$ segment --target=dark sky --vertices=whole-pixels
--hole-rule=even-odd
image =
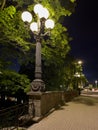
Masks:
[[[74,37],[72,38],[74,39],[70,42],[71,48],[71,54],[76,58],[82,60],[83,60],[83,67],[84,73],[86,76],[88,80],[88,81],[93,82],[96,80],[98,80],[98,4],[97,0],[75,0],[77,1],[77,5],[75,11],[71,16],[71,17],[65,19],[65,23],[68,28],[70,36]]]

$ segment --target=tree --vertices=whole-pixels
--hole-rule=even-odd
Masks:
[[[16,50],[18,51],[17,53],[19,54],[19,51],[23,51],[23,52],[28,50],[32,48],[32,44],[30,44],[30,36],[29,29],[28,27],[24,28],[24,25],[21,19],[21,11],[23,7],[24,9],[24,5],[28,6],[28,10],[31,11],[32,11],[34,4],[39,2],[40,4],[40,0],[36,0],[31,4],[31,0],[27,1],[27,0],[24,1],[20,0],[10,0],[10,2],[5,1],[7,0],[2,0],[2,2],[0,14],[0,30],[3,30],[0,33],[0,34],[2,37],[0,39],[0,44],[4,44],[2,45],[6,46],[6,44],[8,49],[10,45],[13,50],[13,47],[16,55]],[[71,11],[67,9],[65,9],[69,7],[64,7],[62,6],[60,1],[59,0],[53,1],[48,0],[46,1],[42,1],[41,3],[47,7],[51,13],[50,16],[51,17],[55,20],[55,28],[52,33],[50,40],[51,41],[47,43],[52,43],[52,47],[53,46],[61,47],[54,44],[59,44],[63,46],[64,49],[64,44],[67,44],[68,40],[68,36],[67,38],[66,33],[67,29],[60,24],[58,23],[63,21],[60,18],[71,14]],[[69,1],[70,5],[74,5],[74,4],[70,2],[70,0],[66,0],[67,4],[68,2]],[[44,50],[43,53],[45,55],[46,55],[45,52]],[[63,41],[63,43],[59,43],[62,41]],[[64,38],[63,39],[63,40],[60,39]],[[59,30],[60,32],[57,31]],[[62,50],[61,52],[63,53]],[[29,5],[30,3],[31,5]],[[56,16],[55,14],[56,12]],[[59,39],[56,39],[57,38]],[[34,41],[33,42],[34,44]]]
[[[1,5],[0,16],[0,30],[1,30],[0,34],[2,37],[0,38],[0,42],[1,48],[3,51],[1,52],[4,52],[5,49],[8,49],[8,54],[4,55],[5,59],[9,59],[6,57],[8,56],[12,58],[10,53],[12,49],[13,50],[14,50],[13,54],[14,58],[22,59],[22,61],[26,61],[26,63],[30,63],[28,62],[34,63],[34,55],[35,43],[34,38],[27,25],[24,28],[24,23],[22,22],[21,17],[22,10],[24,10],[26,6],[26,8],[33,13],[33,10],[34,4],[39,3],[43,4],[43,6],[47,7],[50,13],[50,18],[52,18],[55,22],[55,28],[51,31],[51,35],[49,38],[48,36],[43,39],[42,42],[42,58],[44,71],[43,76],[46,81],[48,86],[52,83],[54,84],[50,86],[59,86],[61,82],[64,78],[64,71],[66,56],[69,51],[70,51],[70,47],[69,44],[70,38],[68,34],[67,29],[64,25],[63,27],[63,21],[65,16],[70,16],[71,14],[74,10],[75,4],[75,0],[65,0],[64,3],[60,0],[54,0],[56,1],[50,0],[42,1],[38,0],[34,0],[33,2],[30,0],[29,1],[25,0],[26,1],[18,0],[12,0],[10,4],[8,4],[6,0],[4,4],[4,1],[5,0],[2,0],[3,2]],[[47,77],[47,72],[49,73],[49,77]],[[32,39],[32,44],[30,43],[31,41]],[[35,15],[34,18],[36,18]],[[33,49],[33,54],[32,52]],[[32,61],[31,59],[32,57]],[[49,67],[49,71],[48,69]]]
[[[15,96],[15,95],[20,89],[24,91],[24,92],[28,92],[30,88],[30,81],[27,77],[26,75],[21,75],[13,71],[7,70],[2,70],[2,72],[0,74],[0,90],[1,100],[3,98],[4,100],[5,95],[8,96]]]
[[[65,65],[64,62],[66,60],[66,56],[70,49],[70,47],[68,43],[70,40],[70,39],[67,32],[67,28],[62,25],[63,21],[63,17],[65,17],[65,15],[69,15],[68,16],[72,13],[69,10],[64,8],[65,7],[60,4],[63,4],[59,1],[58,0],[54,1],[50,1],[46,0],[48,1],[42,1],[42,4],[46,6],[51,14],[50,15],[51,19],[52,17],[55,21],[55,27],[51,32],[51,33],[50,37],[43,39],[42,44],[42,51],[43,69],[43,77],[47,87],[46,87],[47,89],[50,85],[52,89],[55,88],[53,89],[59,88],[59,86],[62,82],[65,79],[60,77],[63,77],[64,75],[63,73],[66,71],[63,71],[64,65]],[[29,7],[28,5],[28,10],[32,12],[33,6],[35,5],[30,5]],[[39,1],[35,1],[39,3]],[[68,4],[67,7],[65,8],[68,8]],[[55,14],[56,11],[56,16]],[[71,8],[70,9],[71,11]]]
[[[21,19],[21,11],[16,8],[12,5],[14,3],[10,3],[12,4],[10,6],[8,1],[8,3],[3,1],[5,4],[2,3],[1,9],[0,12],[0,31],[1,29],[0,34],[0,58],[1,58],[0,60],[5,59],[5,61],[7,60],[11,61],[11,59],[15,59],[18,58],[19,60],[22,59],[24,61],[25,58],[22,57],[26,57],[27,52],[35,46],[34,44],[31,44],[30,39],[29,28],[24,28],[24,25]]]

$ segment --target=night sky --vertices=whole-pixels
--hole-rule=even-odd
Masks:
[[[65,25],[67,26],[68,30],[69,33],[72,38],[73,36],[73,40],[70,42],[71,50],[71,54],[76,58],[82,60],[83,60],[83,72],[87,78],[89,82],[94,83],[95,80],[98,80],[98,3],[97,5],[98,1],[96,0],[75,0],[77,1],[77,5],[75,11],[71,16],[71,17],[65,19]]]

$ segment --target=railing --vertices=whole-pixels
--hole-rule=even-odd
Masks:
[[[18,130],[18,127],[22,126],[27,122],[33,118],[33,113],[32,116],[29,112],[29,111],[33,111],[31,112],[34,113],[34,105],[31,101],[31,103],[26,103],[17,105],[6,109],[0,110],[0,130],[12,130],[16,129]],[[29,110],[30,109],[32,110]]]

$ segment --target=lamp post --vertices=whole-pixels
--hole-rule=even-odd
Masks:
[[[79,85],[78,79],[80,78],[80,75],[77,71],[74,76],[76,77],[76,86],[78,89]]]
[[[95,82],[95,87],[97,88],[98,81],[96,79]]]
[[[54,21],[50,19],[48,19],[49,15],[49,13],[47,9],[45,8],[40,4],[36,4],[34,7],[34,12],[37,17],[37,22],[32,22],[32,14],[30,12],[26,11],[22,13],[22,19],[25,23],[26,22],[30,23],[30,28],[33,33],[34,37],[34,38],[36,41],[36,47],[35,62],[35,79],[32,81],[31,86],[31,90],[34,91],[44,91],[45,89],[45,84],[43,80],[42,79],[42,69],[41,65],[42,67],[41,60],[41,40],[44,36],[49,34],[50,30],[53,29],[54,25]]]
[[[81,80],[82,70],[82,63],[84,63],[80,60],[79,60],[75,63],[76,65],[75,72],[74,76],[76,77],[76,86],[78,89],[81,85],[82,80],[80,83],[79,80]]]

